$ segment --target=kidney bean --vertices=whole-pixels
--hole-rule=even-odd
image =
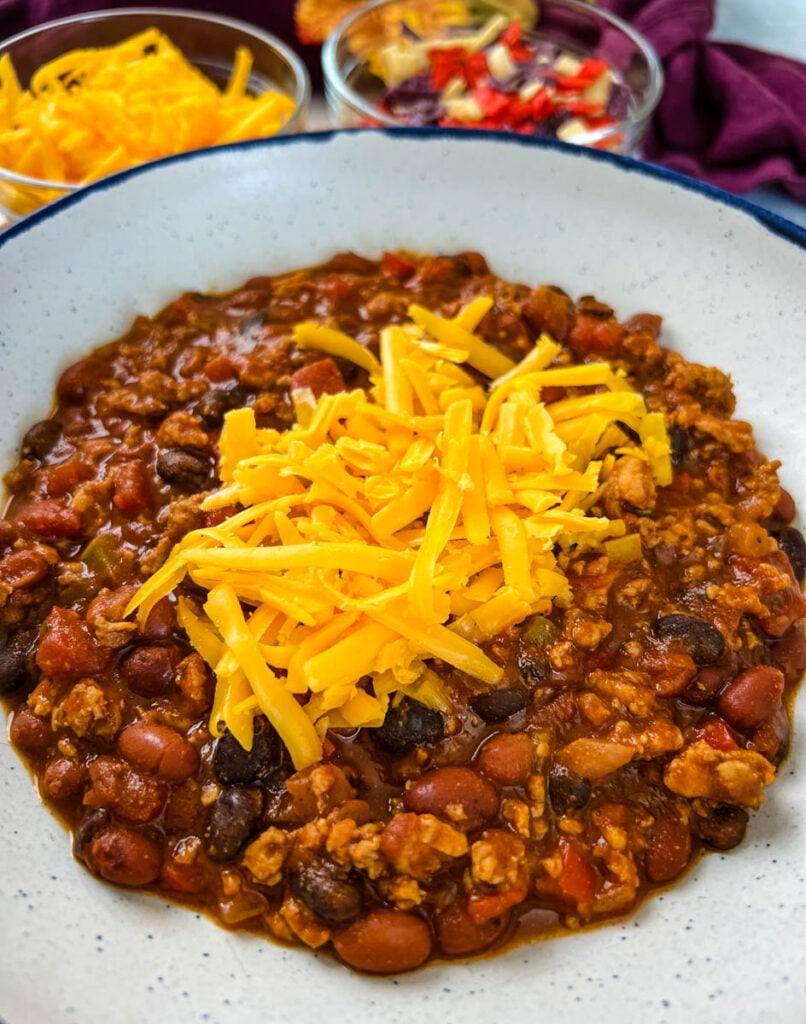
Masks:
[[[419,702],[405,696],[397,705],[389,707],[382,726],[371,731],[372,738],[377,744],[390,753],[402,754],[421,746],[430,746],[444,737],[444,721],[440,712],[429,708]]]
[[[497,791],[491,783],[471,769],[463,767],[443,767],[432,770],[413,782],[404,795],[404,802],[407,809],[419,813],[431,813],[445,818],[458,827],[475,828],[494,817],[498,810],[499,800]]]
[[[162,852],[156,841],[143,833],[127,828],[111,828],[97,835],[90,843],[89,853],[97,871],[103,878],[118,884],[130,886],[143,886],[155,881],[160,873],[162,862]]]
[[[184,489],[198,491],[203,490],[210,484],[212,466],[209,458],[199,453],[192,453],[188,451],[175,449],[171,449],[160,452],[158,456],[156,466],[158,474],[167,482],[173,485]]]
[[[773,511],[775,518],[782,522],[787,523],[791,522],[794,518],[796,513],[796,507],[795,502],[791,494],[783,488],[781,488],[778,500]]]
[[[531,741],[527,733],[519,732],[517,733],[498,733],[485,742],[478,755],[478,767],[485,775],[501,784],[514,785],[525,782],[533,767],[534,749]]]
[[[552,807],[557,815],[564,816],[571,812],[579,810],[586,806],[590,799],[592,789],[591,784],[588,780],[577,775],[561,764],[555,763],[551,768],[548,774],[548,791]]]
[[[763,722],[752,732],[752,740],[755,748],[772,762],[777,764],[787,752],[790,736],[790,726],[789,717],[785,708],[781,705],[774,714]]]
[[[237,856],[243,846],[256,830],[262,810],[262,799],[260,791],[238,787],[231,787],[222,791],[213,805],[209,823],[205,834],[208,854],[211,859],[218,861],[229,860]]]
[[[344,872],[339,870],[334,864],[321,858],[315,858],[292,873],[291,887],[294,894],[316,915],[331,924],[344,924],[356,918],[362,911],[362,893],[358,886],[345,877]]]
[[[375,266],[373,262],[351,251],[344,252],[335,254],[327,263],[327,269],[334,272],[341,273],[351,273],[361,275],[372,274],[375,270]]]
[[[412,913],[389,909],[377,909],[333,936],[333,945],[338,955],[350,966],[369,973],[396,973],[416,968],[428,958],[432,943],[430,929],[424,920]]]
[[[46,795],[52,799],[59,801],[66,801],[73,797],[80,791],[85,775],[84,767],[74,760],[66,757],[56,757],[47,764],[42,777],[42,786]]]
[[[96,384],[108,369],[107,364],[97,357],[89,357],[73,364],[62,373],[57,386],[57,392],[60,399],[70,402],[81,402],[87,394],[88,390]]]
[[[286,759],[285,747],[275,729],[263,715],[254,719],[253,747],[248,751],[242,747],[232,733],[227,732],[217,741],[213,756],[213,770],[218,780],[225,785],[247,785],[266,777]]]
[[[770,648],[771,660],[775,666],[785,673],[786,684],[792,684],[799,680],[806,666],[806,633],[799,624],[793,626],[776,642]]]
[[[780,532],[778,539],[779,546],[789,560],[795,579],[802,585],[806,576],[806,542],[801,532],[795,528],[789,527]]]
[[[150,640],[167,640],[172,634],[176,624],[175,606],[168,597],[161,599],[154,605],[140,631],[143,638]]]
[[[24,687],[28,691],[37,682],[33,656],[33,651],[38,635],[38,630],[33,629],[0,636],[0,694],[7,694]]]
[[[490,946],[507,928],[511,915],[506,913],[477,924],[468,912],[466,900],[460,897],[436,914],[434,922],[439,946],[447,956],[463,956],[483,950]]]
[[[733,669],[729,666],[724,667],[709,667],[701,668],[696,677],[688,686],[685,691],[684,698],[686,702],[698,705],[706,705],[710,703],[732,675]]]
[[[662,882],[669,881],[680,873],[687,865],[691,852],[691,835],[685,823],[674,813],[658,814],[649,834],[649,840],[645,856],[644,865],[647,875],[651,881]]]
[[[41,754],[47,749],[53,738],[49,723],[35,714],[30,708],[23,706],[15,712],[12,717],[9,729],[9,736],[12,743],[22,752],[31,755]]]
[[[504,721],[521,711],[527,706],[530,700],[530,695],[527,690],[518,688],[497,688],[484,693],[472,699],[470,703],[474,712],[487,723],[496,723]]]
[[[769,665],[760,665],[745,670],[726,686],[719,698],[717,705],[719,712],[731,725],[742,731],[756,727],[774,714],[781,705],[784,688],[784,677],[781,671]]]
[[[540,285],[521,305],[521,316],[536,337],[544,331],[561,343],[567,339],[574,321],[574,305],[569,296],[559,288],[548,285]]]
[[[653,625],[653,631],[660,639],[678,642],[697,664],[710,664],[718,660],[724,653],[726,646],[725,638],[716,627],[693,615],[675,613],[658,618]]]
[[[55,419],[47,419],[34,424],[25,434],[21,448],[21,454],[23,458],[33,457],[41,459],[48,455],[56,445],[61,435],[61,426]]]
[[[139,695],[150,697],[164,695],[169,691],[173,683],[175,671],[174,666],[174,648],[158,645],[137,647],[123,658],[119,668],[121,677],[128,688]]]
[[[748,822],[748,813],[745,809],[729,804],[718,804],[710,809],[708,815],[703,817],[694,816],[692,824],[695,834],[707,845],[719,850],[728,850],[739,844],[744,838]]]
[[[118,736],[117,744],[120,754],[127,760],[138,767],[171,781],[182,781],[194,775],[199,765],[199,754],[195,747],[181,734],[168,726],[148,723],[138,723],[127,727]]]
[[[74,611],[55,606],[46,619],[35,662],[44,674],[59,678],[66,677],[91,676],[103,670],[108,660],[108,652],[99,646],[86,625]]]
[[[168,788],[164,782],[142,774],[112,755],[102,755],[94,760],[89,767],[89,773],[91,785],[84,797],[84,805],[112,809],[120,817],[132,824],[145,824],[154,820],[163,812],[168,794]]]

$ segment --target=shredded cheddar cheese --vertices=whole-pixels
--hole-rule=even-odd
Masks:
[[[273,89],[254,97],[247,90],[253,59],[248,48],[238,47],[229,83],[223,91],[189,62],[163,33],[151,28],[111,47],[70,51],[38,69],[31,78],[29,90],[22,90],[8,53],[0,57],[0,165],[21,175],[60,183],[84,183],[152,159],[207,146],[276,134],[294,112],[293,99]]]
[[[479,687],[497,685],[503,670],[479,645],[530,615],[568,604],[572,595],[556,553],[575,547],[604,547],[618,561],[641,557],[640,538],[626,535],[623,521],[588,514],[614,461],[627,452],[648,461],[659,484],[670,480],[669,444],[662,417],[648,412],[643,399],[607,362],[551,367],[561,348],[545,335],[518,366],[474,333],[492,302],[480,297],[450,320],[413,304],[408,323],[381,331],[380,362],[351,337],[310,322],[296,326],[295,341],[352,360],[371,373],[371,388],[312,398],[310,392],[293,395],[299,418],[289,430],[258,429],[249,407],[228,413],[220,441],[222,486],[203,501],[206,509],[241,508],[218,526],[188,533],[128,607],[142,618],[187,575],[209,594],[203,606],[180,596],[178,618],[194,647],[216,672],[217,688],[209,726],[215,736],[226,726],[246,748],[252,745],[252,716],[262,711],[275,726],[299,769],[320,759],[325,730],[380,725],[395,694],[407,693],[443,711],[451,705],[446,689],[428,663],[435,659],[461,671]],[[546,405],[542,392],[560,387],[568,396]],[[486,390],[465,364],[493,379]]]

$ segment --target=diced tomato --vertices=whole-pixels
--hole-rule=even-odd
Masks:
[[[563,894],[579,903],[589,903],[593,898],[597,888],[597,875],[595,869],[580,852],[576,845],[568,841],[561,840],[560,845],[562,861],[562,871],[557,881],[560,889]]]
[[[238,372],[236,364],[225,355],[219,355],[208,361],[204,368],[205,376],[211,381],[215,383],[220,383],[234,378],[238,376]]]
[[[33,499],[13,515],[14,522],[26,528],[36,535],[50,539],[66,538],[73,537],[80,533],[81,525],[79,514],[61,500],[47,500]]]
[[[321,281],[317,286],[317,293],[326,299],[330,306],[331,310],[337,310],[344,302],[352,297],[355,293],[355,286],[351,281],[336,279]]]
[[[73,490],[78,484],[91,478],[93,474],[92,468],[87,465],[78,455],[74,455],[64,462],[50,467],[47,471],[47,487],[49,495],[55,498],[62,497]]]
[[[110,653],[99,647],[88,628],[74,611],[56,606],[44,621],[44,628],[36,658],[36,663],[43,673],[51,676],[64,677],[89,676],[104,669]]]
[[[594,353],[598,355],[615,356],[618,352],[626,333],[623,327],[614,319],[603,320],[583,314],[578,314],[568,339],[570,346],[579,352],[587,354]]]
[[[524,886],[511,889],[496,893],[471,893],[468,898],[468,914],[474,924],[479,925],[487,922],[499,916],[512,907],[520,903],[525,899],[528,889]]]
[[[384,276],[393,277],[404,279],[410,276],[416,269],[414,263],[398,253],[392,252],[385,252],[382,257],[381,264],[381,271]]]
[[[112,501],[116,508],[128,514],[135,515],[149,507],[151,503],[151,485],[148,472],[142,462],[136,461],[128,461],[111,466],[109,473],[109,478],[112,482],[114,491]]]
[[[290,382],[292,391],[305,388],[310,389],[316,399],[324,394],[336,394],[345,390],[346,386],[341,373],[334,361],[328,357],[303,367],[291,374]]]

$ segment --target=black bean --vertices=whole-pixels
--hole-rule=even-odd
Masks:
[[[0,693],[7,694],[24,687],[29,690],[36,684],[36,670],[32,654],[38,637],[38,630],[30,629],[3,636],[0,640]]]
[[[262,796],[258,790],[235,787],[223,789],[213,805],[208,826],[205,833],[208,855],[213,860],[219,861],[230,860],[236,856],[244,845],[256,831],[262,811]]]
[[[691,435],[687,430],[676,425],[672,425],[669,430],[669,436],[671,452],[670,452],[673,465],[679,465],[689,453],[691,449]]]
[[[208,391],[199,399],[195,410],[207,427],[216,428],[222,425],[225,414],[231,410],[242,406],[246,404],[247,393],[240,387],[233,388],[215,388]]]
[[[285,747],[276,731],[264,716],[255,717],[253,744],[251,750],[245,750],[231,732],[226,732],[217,742],[213,756],[213,769],[218,781],[226,785],[246,785],[266,779],[282,767],[288,767],[287,775],[291,770]]]
[[[317,916],[332,924],[344,924],[358,917],[364,907],[360,888],[344,876],[335,865],[318,857],[294,872],[291,877],[291,888],[295,895]]]
[[[560,764],[554,764],[548,773],[548,791],[552,807],[558,815],[564,816],[573,811],[582,809],[589,801],[591,794],[591,785],[588,780],[576,775]]]
[[[163,480],[182,488],[197,490],[203,490],[209,485],[212,466],[208,458],[200,454],[178,449],[171,449],[160,452],[157,461],[157,471]]]
[[[21,448],[22,458],[30,457],[43,458],[54,448],[62,433],[61,425],[53,419],[47,419],[34,424],[27,432],[24,437]]]
[[[530,695],[527,690],[518,688],[497,688],[473,698],[470,703],[474,712],[486,722],[491,723],[502,722],[524,709],[530,701]]]
[[[787,527],[781,531],[778,537],[778,543],[780,548],[786,555],[790,562],[796,580],[802,585],[806,576],[806,542],[801,532],[793,527]]]
[[[520,651],[517,658],[517,665],[522,681],[528,686],[533,686],[545,680],[551,670],[548,660],[534,649],[527,647]]]
[[[717,804],[706,817],[695,816],[693,820],[694,833],[707,845],[720,850],[728,850],[739,844],[744,838],[748,822],[748,813],[742,808],[728,804]]]
[[[660,639],[677,641],[697,664],[710,664],[719,660],[726,648],[726,642],[724,636],[716,627],[693,615],[675,613],[658,618],[653,625],[653,631]]]
[[[420,746],[433,744],[444,736],[444,722],[441,714],[410,698],[405,697],[395,706],[389,708],[382,726],[370,731],[376,743],[389,752],[395,754],[402,754]]]

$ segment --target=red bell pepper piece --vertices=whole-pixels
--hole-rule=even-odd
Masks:
[[[485,81],[489,74],[489,69],[486,56],[483,52],[469,54],[466,58],[464,65],[464,78],[469,88],[473,89],[477,87]]]
[[[695,734],[699,738],[703,739],[714,749],[724,751],[737,750],[738,746],[724,721],[720,719],[713,719]]]
[[[486,87],[480,87],[473,89],[472,94],[479,104],[483,112],[487,118],[496,118],[508,113],[513,98],[499,91]]]

